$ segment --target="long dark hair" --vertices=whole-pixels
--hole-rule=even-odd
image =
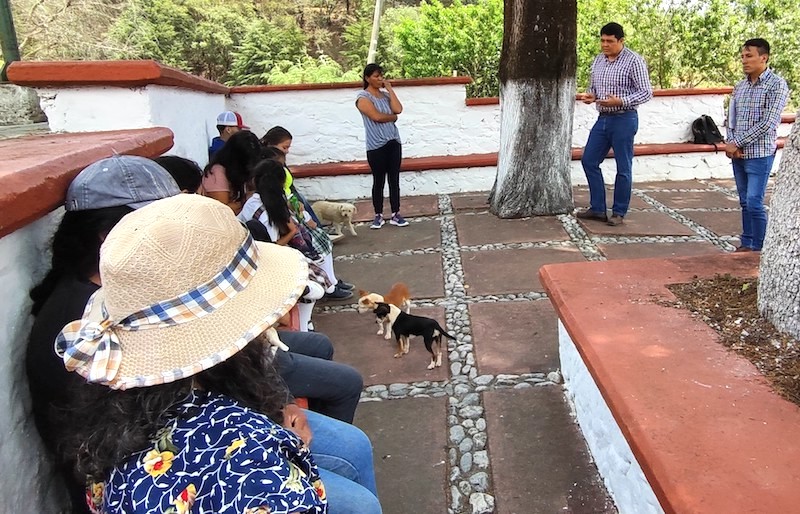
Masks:
[[[376,72],[384,73],[383,68],[379,65],[375,63],[371,63],[366,66],[362,75],[363,89],[367,89],[368,85],[367,78]]]
[[[271,222],[277,227],[280,234],[284,235],[289,232],[290,213],[285,195],[284,188],[286,177],[284,166],[275,160],[269,159],[261,161],[254,169],[253,174],[254,184],[266,212]]]
[[[225,143],[223,147],[214,154],[204,170],[204,176],[208,176],[213,165],[219,164],[224,168],[234,196],[233,200],[243,200],[245,196],[245,188],[252,166],[258,161],[261,146],[256,135],[246,130],[241,130],[230,137]]]
[[[133,209],[126,206],[118,206],[98,209],[79,211],[66,211],[53,237],[52,248],[51,268],[43,280],[31,290],[30,296],[33,301],[32,312],[36,316],[62,277],[71,277],[86,281],[99,270],[99,259],[100,247],[104,237],[126,214],[130,213]]]
[[[182,191],[186,191],[190,193],[195,193],[201,186],[204,173],[195,161],[175,155],[165,155],[152,159],[167,170]]]
[[[293,139],[291,134],[288,130],[281,126],[275,126],[267,131],[260,141],[263,146],[275,146],[287,140]]]
[[[71,458],[77,458],[77,473],[81,479],[105,480],[113,467],[122,463],[130,456],[147,448],[159,430],[183,414],[181,405],[191,393],[193,387],[202,391],[228,396],[243,406],[267,415],[271,420],[279,424],[283,422],[282,410],[288,399],[288,392],[272,363],[272,352],[268,351],[263,335],[256,338],[229,359],[194,376],[167,384],[119,391],[104,387],[81,387],[73,419],[81,421],[67,427],[65,451]]]

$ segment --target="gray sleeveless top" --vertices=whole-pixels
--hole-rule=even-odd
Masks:
[[[394,122],[375,122],[361,112],[361,114],[365,129],[367,151],[375,150],[383,146],[390,141],[395,140],[401,143],[399,132]],[[375,97],[365,90],[358,92],[356,103],[361,98],[366,98],[371,101],[377,110],[384,114],[392,114],[388,93],[382,92],[382,98]]]

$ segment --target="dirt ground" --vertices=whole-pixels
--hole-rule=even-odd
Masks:
[[[683,284],[674,284],[667,287],[679,298],[671,306],[690,310],[694,316],[698,316],[719,334],[723,345],[749,359],[768,379],[778,394],[800,406],[800,342],[786,334],[779,333],[770,322],[760,316],[757,307],[757,279],[744,279],[722,274],[710,279],[705,279]]]

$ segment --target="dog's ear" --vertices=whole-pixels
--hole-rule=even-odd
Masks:
[[[366,296],[370,294],[369,292],[361,289],[359,289],[358,292],[358,297],[361,298]]]
[[[388,304],[381,302],[379,302],[373,312],[379,317],[384,317],[389,314],[390,310]]]

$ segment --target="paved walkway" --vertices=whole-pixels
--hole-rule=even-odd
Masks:
[[[368,291],[385,292],[396,280],[407,283],[415,299],[413,313],[435,317],[459,340],[449,343],[449,357],[440,369],[427,370],[428,355],[417,338],[412,340],[410,353],[402,359],[393,359],[394,345],[377,336],[373,315],[358,314],[352,301],[322,303],[314,317],[317,330],[330,334],[336,346],[336,359],[354,365],[364,376],[365,388],[355,422],[373,439],[381,500],[386,514],[501,513],[611,513],[616,511],[590,458],[559,381],[556,315],[538,280],[538,267],[557,262],[712,254],[735,249],[740,222],[734,182],[730,179],[640,184],[635,188],[632,208],[621,228],[564,216],[501,221],[487,212],[486,193],[404,198],[403,212],[411,224],[403,229],[387,225],[379,231],[358,224],[358,237],[349,236],[335,245],[337,275]],[[587,189],[575,188],[576,206],[588,205]],[[371,208],[368,202],[357,202],[362,219],[370,218]]]

